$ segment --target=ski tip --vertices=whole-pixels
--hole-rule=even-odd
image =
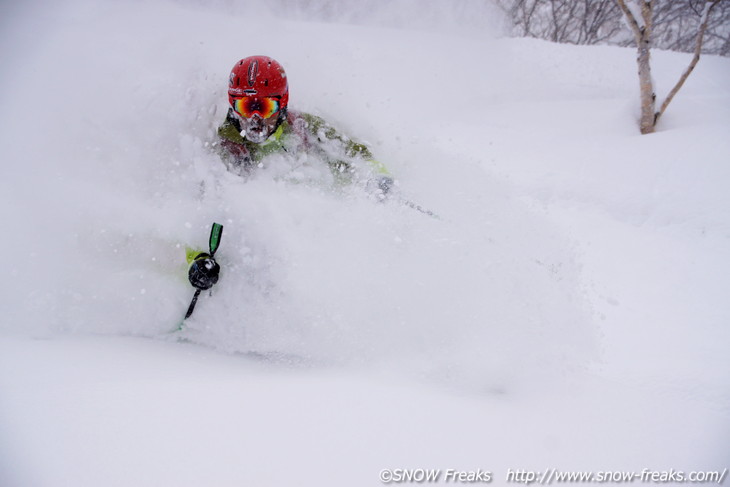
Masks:
[[[209,246],[210,254],[214,255],[218,248],[220,244],[221,236],[222,238],[223,225],[216,222],[214,222],[211,228],[211,232],[209,240]]]

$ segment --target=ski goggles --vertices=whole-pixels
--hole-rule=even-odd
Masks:
[[[258,113],[262,118],[267,119],[279,112],[280,108],[279,98],[275,97],[243,97],[233,99],[232,107],[241,117],[249,118]]]

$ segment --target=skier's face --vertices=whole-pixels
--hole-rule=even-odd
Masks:
[[[269,138],[276,128],[277,121],[277,117],[263,118],[258,114],[254,114],[251,118],[239,117],[242,130],[241,135],[251,142],[259,144],[264,142]]]
[[[231,99],[231,105],[235,114],[238,118],[242,128],[241,135],[250,141],[256,143],[262,143],[268,139],[276,128],[280,112],[280,97],[266,97],[246,96]]]

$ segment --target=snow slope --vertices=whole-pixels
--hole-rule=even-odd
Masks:
[[[5,173],[2,183],[2,254],[10,257],[0,289],[4,309],[0,333],[0,485],[376,485],[382,468],[451,468],[492,470],[495,484],[504,484],[507,469],[722,469],[727,467],[730,386],[728,224],[730,65],[726,59],[704,57],[652,136],[637,135],[634,53],[629,49],[559,46],[532,40],[496,39],[473,29],[454,33],[461,10],[439,30],[426,20],[442,14],[438,2],[426,4],[415,27],[394,22],[408,1],[354,25],[291,17],[275,20],[262,4],[230,12],[225,4],[77,1],[3,6],[0,137]],[[317,113],[368,143],[398,178],[401,195],[439,213],[438,221],[395,202],[376,204],[357,187],[338,193],[325,184],[316,169],[283,167],[275,161],[248,182],[227,173],[208,146],[226,108],[227,71],[238,58],[255,53],[271,54],[288,68],[293,108]],[[203,297],[184,334],[170,335],[193,294],[185,278],[184,246],[205,246],[211,221],[224,223],[221,282],[213,295]],[[686,55],[656,51],[653,70],[662,96],[688,61]]]

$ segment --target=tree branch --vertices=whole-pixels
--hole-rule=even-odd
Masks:
[[[655,124],[664,112],[676,94],[683,85],[697,64],[700,58],[704,36],[712,9],[718,4],[720,0],[711,0],[706,3],[702,16],[701,24],[697,35],[694,54],[693,58],[688,66],[661,106],[660,110],[655,114],[654,121]]]
[[[641,29],[636,18],[633,13],[628,7],[625,2],[625,0],[616,0],[619,6],[624,14],[627,21],[636,38],[637,45],[641,44],[640,43],[641,35]]]

